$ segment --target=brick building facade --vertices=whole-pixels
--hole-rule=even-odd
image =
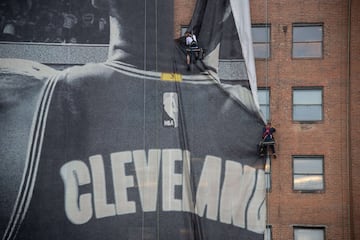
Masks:
[[[315,0],[311,1],[253,0],[251,4],[252,25],[261,24],[270,27],[270,57],[256,60],[257,75],[259,87],[268,91],[269,96],[270,118],[277,131],[276,135],[278,155],[277,159],[272,159],[271,170],[271,183],[268,194],[268,223],[272,239],[297,239],[303,236],[310,236],[314,239],[360,239],[360,231],[358,227],[360,220],[360,212],[358,200],[360,196],[360,178],[356,171],[360,166],[360,162],[357,157],[360,151],[357,147],[359,140],[359,117],[360,111],[358,105],[360,98],[359,90],[360,62],[359,45],[357,40],[360,34],[359,1],[334,0],[330,1]],[[294,56],[294,28],[311,25],[320,26],[322,31],[320,56],[300,57]],[[297,90],[315,90],[321,92],[321,118],[314,120],[297,120],[294,112]],[[321,159],[322,169],[319,177],[322,183],[319,189],[297,188],[297,159]],[[175,29],[180,29],[180,26],[188,24],[195,0],[177,0],[175,6]],[[308,168],[309,172],[303,174],[314,177],[312,170]]]

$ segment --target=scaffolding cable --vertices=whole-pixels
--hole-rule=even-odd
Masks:
[[[266,92],[268,93],[268,97],[269,105],[270,107],[270,96],[268,82],[269,68],[268,70],[269,65],[268,60],[270,53],[270,35],[269,31],[268,10],[268,0],[264,0],[265,4],[265,27],[266,31],[267,43],[266,53],[267,55],[265,59],[265,84]],[[267,236],[267,226],[271,224],[269,220],[270,216],[270,212],[269,207],[270,209],[269,198],[269,192],[267,188],[268,185],[271,178],[271,158],[269,155],[268,147],[267,145],[267,150],[265,168],[266,184],[265,189],[266,187],[266,196],[265,194],[266,202],[266,226],[264,236],[266,240]],[[269,108],[269,112],[270,114],[270,110]],[[271,119],[266,119],[269,120]]]

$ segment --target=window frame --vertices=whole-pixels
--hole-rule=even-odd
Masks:
[[[324,155],[293,155],[292,158],[292,189],[294,192],[307,193],[324,193],[326,189],[325,172],[325,159]],[[311,157],[313,160],[314,158],[317,159],[322,160],[322,173],[316,173],[318,174],[313,173],[309,174],[311,173],[306,174],[304,173],[300,174],[296,174],[295,172],[294,165],[296,159],[309,159],[310,161]],[[322,175],[322,184],[323,188],[321,189],[295,189],[295,176],[297,175],[316,176]]]
[[[293,239],[296,240],[295,232],[297,229],[308,230],[322,230],[323,232],[323,236],[324,236],[323,240],[326,240],[326,226],[322,225],[294,225],[293,228]]]
[[[320,123],[324,122],[324,117],[325,119],[324,112],[324,88],[321,86],[315,86],[313,87],[292,87],[292,115],[291,117],[293,122],[302,123]],[[300,105],[307,106],[316,106],[320,104],[295,104],[294,101],[294,92],[297,91],[301,91],[303,90],[316,90],[321,91],[321,115],[321,119],[310,119],[312,120],[296,119],[294,118],[295,110],[295,106],[302,106]]]
[[[251,31],[253,43],[254,58],[258,60],[266,60],[271,59],[272,54],[271,47],[271,24],[269,23],[258,23],[256,24],[252,24],[251,27]],[[254,39],[252,30],[255,28],[263,28],[267,30],[268,34],[267,33],[267,38],[265,41],[261,42],[262,41],[255,42]],[[267,50],[268,55],[263,57],[256,57],[256,53],[255,49],[257,44],[263,44],[268,47],[267,48],[268,52]]]
[[[293,60],[310,59],[323,59],[324,57],[324,23],[293,23],[292,26],[292,39],[291,56]],[[322,33],[321,40],[317,41],[314,40],[310,41],[295,41],[294,36],[295,35],[294,32],[297,27],[304,27],[302,28],[311,27],[321,27],[322,29]],[[320,43],[321,47],[320,45],[321,56],[295,56],[294,51],[294,44],[296,44],[297,43]]]
[[[265,186],[266,192],[271,192],[272,190],[272,158],[268,156],[266,157],[265,166],[265,170],[264,168],[265,176]]]

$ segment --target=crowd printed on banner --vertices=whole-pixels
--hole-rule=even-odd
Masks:
[[[204,160],[202,170],[196,188],[195,200],[193,199],[192,188],[193,188],[190,175],[190,151],[178,149],[150,149],[146,155],[146,150],[115,152],[110,154],[111,172],[105,172],[103,155],[94,155],[89,157],[89,166],[86,161],[72,160],[61,166],[60,173],[65,187],[64,208],[68,220],[74,224],[85,224],[92,218],[98,219],[120,215],[136,213],[137,211],[150,212],[157,212],[159,187],[162,193],[162,205],[160,211],[174,211],[187,212],[219,222],[229,224],[259,233],[263,232],[266,212],[264,198],[264,172],[231,160],[224,161],[219,157],[207,155]],[[139,193],[141,209],[136,209],[136,202],[128,200],[127,190],[135,187],[135,177],[137,182],[137,188]],[[126,174],[125,164],[134,164],[135,176]],[[105,178],[111,176],[113,189],[107,189]],[[178,185],[182,187],[182,197],[175,196],[175,189]],[[83,185],[91,185],[90,192],[78,191]],[[182,173],[178,173],[175,168],[179,160],[182,165]],[[114,203],[109,203],[108,194],[114,194]],[[220,180],[223,173],[224,179]],[[222,169],[222,164],[226,165]]]

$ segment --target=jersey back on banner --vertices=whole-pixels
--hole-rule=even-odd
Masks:
[[[257,153],[257,145],[261,137],[263,124],[256,95],[256,79],[251,37],[250,9],[248,0],[197,0],[186,34],[196,36],[197,46],[186,46],[185,35],[174,40],[174,29],[178,6],[174,0],[102,0],[84,1],[15,1],[32,13],[47,14],[50,22],[40,25],[61,27],[67,42],[77,39],[78,43],[90,43],[94,23],[105,24],[105,12],[110,31],[109,37],[108,58],[105,63],[89,64],[56,71],[38,63],[9,59],[0,59],[0,235],[3,240],[23,239],[38,240],[86,240],[105,239],[109,240],[170,239],[174,240],[263,239],[266,219],[264,163]],[[242,52],[248,80],[245,87],[222,85],[218,74],[219,56],[231,57],[220,53],[220,49],[230,49],[230,45]],[[233,40],[223,39],[224,25],[228,23],[227,19],[231,20],[230,35],[238,34],[239,44],[233,45]],[[76,59],[76,52],[67,51],[66,59]],[[58,20],[66,18],[66,25],[58,24]],[[75,30],[76,18],[82,30]]]
[[[252,102],[244,103],[207,76],[189,76],[180,82],[162,81],[157,73],[145,72],[114,64],[89,64],[82,67],[74,67],[45,81],[41,88],[35,113],[25,169],[19,195],[11,215],[2,217],[2,224],[6,222],[2,239],[263,239],[266,213],[263,164],[257,157],[256,147],[262,128],[262,121],[256,112],[251,110]]]

